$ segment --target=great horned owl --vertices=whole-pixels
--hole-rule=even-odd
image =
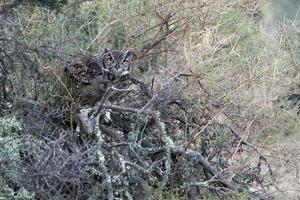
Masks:
[[[104,93],[109,86],[115,85],[119,87],[124,87],[124,85],[129,76],[131,70],[132,64],[133,55],[131,51],[112,50],[107,48],[106,47],[103,53],[94,54],[86,57],[82,59],[76,61],[66,67],[66,71],[70,77],[74,79],[77,85],[79,97],[80,104],[84,105],[88,104],[93,106],[96,102],[100,101]]]
[[[110,76],[112,76],[115,78],[129,74],[131,70],[132,62],[132,52],[128,50],[125,52],[118,50],[111,50],[107,48],[105,48],[105,50],[101,57],[98,61],[100,67],[102,71],[102,74]]]

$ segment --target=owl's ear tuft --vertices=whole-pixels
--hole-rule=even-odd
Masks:
[[[130,56],[130,59],[133,55],[133,52],[131,50],[127,50],[125,53],[126,57],[129,58]]]
[[[104,51],[104,53],[109,53],[110,51],[110,49],[109,48],[105,48]]]

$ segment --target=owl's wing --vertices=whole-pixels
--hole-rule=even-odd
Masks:
[[[94,54],[79,60],[77,60],[72,63],[66,67],[66,72],[73,78],[77,81],[85,84],[89,84],[91,80],[95,78],[100,75],[101,75],[101,69],[97,61],[101,55],[99,54]]]

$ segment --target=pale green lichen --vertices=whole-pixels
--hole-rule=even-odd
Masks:
[[[36,194],[27,190],[23,187],[22,187],[17,191],[16,192],[11,188],[7,185],[6,185],[2,179],[0,179],[0,200],[31,200],[35,199]]]
[[[33,192],[29,192],[29,191],[22,187],[22,188],[19,189],[14,199],[19,200],[28,200],[35,199],[35,194]]]
[[[5,200],[14,199],[13,196],[14,198],[14,193],[13,189],[8,186],[0,179],[0,200]]]
[[[7,136],[9,137],[0,137],[0,144],[1,150],[0,163],[6,161],[8,161],[13,164],[13,163],[18,162],[20,158],[19,149],[20,145],[22,145],[21,141],[20,140],[13,137]]]
[[[9,117],[7,117],[3,116],[5,117],[0,117],[0,136],[4,134],[5,132],[5,134],[9,134],[18,130],[21,130],[21,122],[17,120],[15,116]]]

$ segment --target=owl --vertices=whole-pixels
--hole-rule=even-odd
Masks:
[[[114,85],[120,88],[126,87],[128,78],[130,74],[133,61],[133,53],[130,51],[113,50],[106,48],[103,53],[96,53],[79,60],[77,60],[66,67],[65,71],[75,82],[77,86],[78,95],[81,103],[80,104],[84,105],[88,104],[93,105],[101,99],[104,93],[108,87]]]
[[[107,48],[105,48],[104,52],[101,57],[98,61],[98,66],[99,64],[102,74],[102,75],[106,76],[111,79],[117,79],[121,77],[122,76],[130,74],[132,63],[133,53],[129,50],[125,51],[115,50],[111,50]]]
[[[129,50],[125,51],[117,50],[113,50],[105,48],[104,52],[91,55],[84,58],[76,61],[67,66],[65,70],[75,81],[85,84],[91,84],[92,80],[100,76],[101,76],[105,79],[114,80],[118,80],[124,76],[129,75],[131,70],[133,57],[133,53]]]

